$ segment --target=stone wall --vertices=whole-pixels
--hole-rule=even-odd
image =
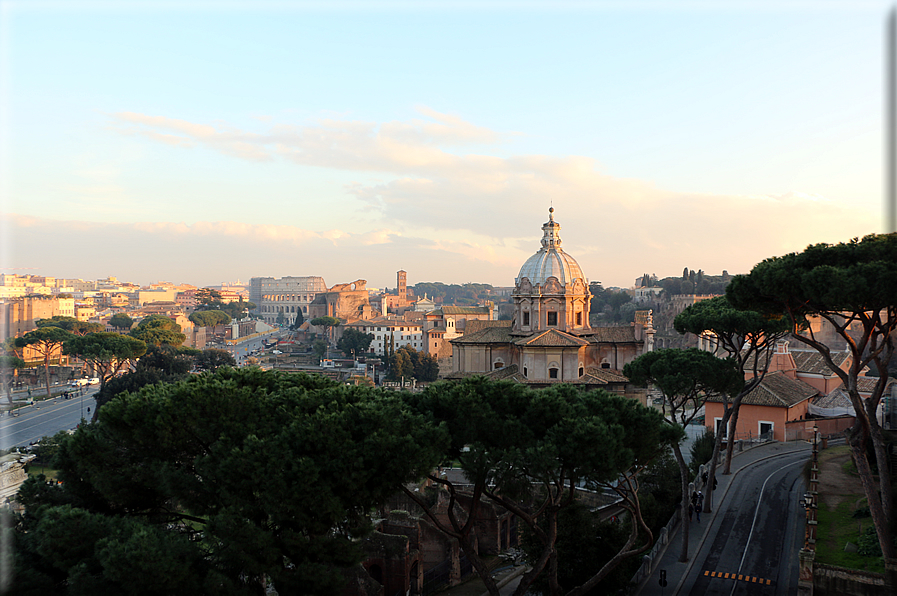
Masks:
[[[890,596],[892,593],[885,584],[885,575],[857,570],[826,565],[816,562],[813,566],[813,596]]]

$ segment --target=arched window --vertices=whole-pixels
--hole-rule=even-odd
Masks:
[[[578,370],[578,376],[581,377],[583,376],[584,372],[584,367],[580,365],[579,369]]]
[[[557,368],[549,368],[548,373],[549,371],[549,378],[551,379],[555,379],[559,378],[559,369]]]

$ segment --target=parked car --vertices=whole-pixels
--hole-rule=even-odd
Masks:
[[[71,382],[70,386],[73,387],[77,387],[84,386],[89,384],[89,379],[85,378],[81,378],[83,379],[76,379]]]
[[[100,384],[100,379],[101,378],[95,377],[89,379],[89,384],[91,385]]]

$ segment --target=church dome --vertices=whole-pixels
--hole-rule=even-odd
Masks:
[[[560,225],[553,220],[553,206],[549,211],[549,221],[542,226],[543,234],[541,249],[527,260],[522,266],[514,284],[519,285],[523,277],[528,278],[533,286],[544,284],[549,277],[555,277],[563,285],[573,284],[576,279],[580,279],[587,286],[587,282],[579,265],[573,257],[563,251],[559,235]]]

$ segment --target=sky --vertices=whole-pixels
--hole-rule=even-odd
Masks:
[[[562,228],[563,248],[578,261],[589,280],[627,288],[643,273],[677,277],[685,267],[711,274],[748,272],[756,262],[822,242],[833,243],[884,231],[884,34],[888,2],[424,2],[53,2],[0,0],[0,272],[86,279],[113,277],[144,284],[160,281],[209,285],[261,276],[323,276],[328,286],[366,278],[370,287],[395,287],[397,269],[408,271],[408,282],[483,283],[511,287],[523,261],[537,251],[550,206]]]

